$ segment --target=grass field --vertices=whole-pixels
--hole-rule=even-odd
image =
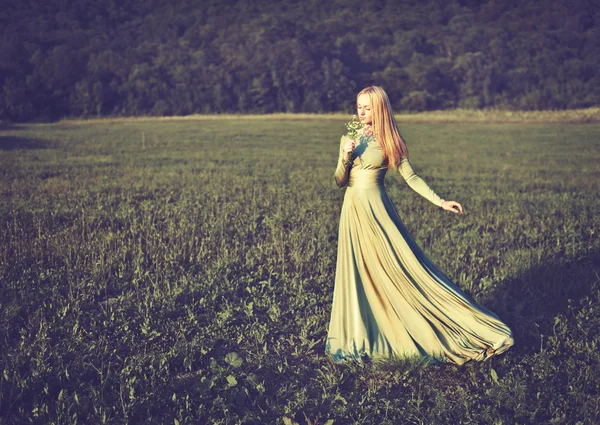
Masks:
[[[580,109],[560,110],[526,111],[516,111],[496,109],[459,109],[428,111],[416,113],[398,113],[394,115],[399,123],[589,123],[600,122],[600,106]],[[154,123],[168,121],[182,121],[249,120],[253,121],[278,120],[303,120],[307,121],[322,120],[348,120],[348,114],[340,113],[319,114],[303,113],[275,113],[258,115],[244,114],[222,114],[154,117],[150,116],[130,117],[106,117],[94,119],[78,120],[63,119],[62,124],[118,123],[132,123],[149,122]]]
[[[386,185],[401,217],[425,251],[459,286],[496,313],[515,331],[516,347],[488,362],[454,366],[426,366],[409,362],[332,364],[324,353],[334,278],[338,217],[344,192],[335,186],[333,176],[344,120],[334,116],[323,119],[210,119],[71,122],[43,125],[3,125],[0,135],[0,424],[69,424],[132,423],[181,424],[600,424],[600,191],[600,123],[575,124],[407,123],[402,126],[415,170],[444,198],[460,201],[467,212],[461,216],[442,211],[412,192],[396,173],[387,176]]]

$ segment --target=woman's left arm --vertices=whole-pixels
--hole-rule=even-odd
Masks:
[[[398,167],[398,171],[412,189],[419,194],[427,199],[434,204],[446,210],[458,213],[462,213],[462,206],[458,203],[454,201],[446,201],[441,198],[427,185],[425,181],[416,174],[407,158],[403,158]]]

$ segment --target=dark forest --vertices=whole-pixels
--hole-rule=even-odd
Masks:
[[[49,121],[67,117],[210,114],[217,113],[326,112],[350,111],[356,91],[373,83],[385,87],[397,111],[416,111],[457,108],[492,108],[528,110],[583,108],[600,104],[600,13],[598,0],[487,0],[437,0],[415,1],[358,0],[278,2],[271,1],[161,0],[4,0],[0,20],[0,121]]]

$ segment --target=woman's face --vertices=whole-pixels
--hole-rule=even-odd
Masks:
[[[357,99],[357,115],[362,124],[372,125],[371,103],[370,98],[368,94],[361,94]]]

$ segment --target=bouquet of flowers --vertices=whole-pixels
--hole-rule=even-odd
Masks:
[[[365,126],[364,124],[359,121],[357,116],[356,115],[352,115],[350,120],[346,125],[348,132],[348,138],[356,140]]]

